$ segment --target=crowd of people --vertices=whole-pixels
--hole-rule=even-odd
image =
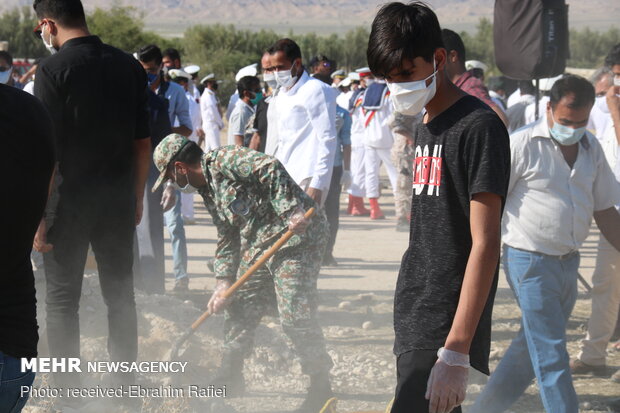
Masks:
[[[6,185],[15,202],[6,203],[6,271],[0,291],[0,410],[20,411],[27,399],[19,387],[32,384],[35,373],[19,371],[19,359],[36,357],[38,338],[31,250],[42,254],[46,283],[47,337],[51,357],[80,357],[79,305],[84,268],[90,245],[94,253],[109,324],[108,352],[112,361],[135,361],[139,353],[134,286],[149,293],[165,293],[164,230],[168,230],[173,256],[174,292],[189,291],[187,240],[184,225],[194,225],[194,195],[199,194],[219,234],[214,258],[208,260],[217,281],[207,308],[213,313],[225,312],[223,356],[214,380],[235,397],[244,393],[243,364],[252,351],[254,333],[263,316],[275,308],[311,383],[299,412],[317,412],[333,394],[329,374],[332,364],[316,317],[320,266],[335,266],[342,190],[348,193],[347,215],[386,219],[379,203],[381,193],[380,170],[384,168],[395,198],[395,230],[409,232],[395,291],[394,319],[397,380],[391,412],[461,412],[470,366],[488,375],[492,312],[500,260],[521,312],[521,329],[470,411],[495,413],[509,409],[536,377],[546,412],[578,412],[579,405],[572,374],[606,375],[606,352],[617,332],[620,298],[620,44],[615,46],[590,81],[570,73],[542,80],[538,90],[530,80],[514,81],[501,76],[485,78],[486,64],[469,59],[459,34],[441,26],[434,12],[421,3],[387,3],[376,13],[368,43],[367,66],[348,73],[322,54],[305,63],[298,43],[286,37],[266,46],[260,62],[238,70],[235,91],[224,112],[216,74],[201,75],[198,65],[183,65],[179,51],[146,44],[132,55],[105,44],[89,32],[80,0],[34,0],[38,34],[51,54],[22,77],[12,76],[12,55],[0,51],[0,116],[10,171],[20,171]],[[592,218],[600,230],[592,291],[592,312],[579,354],[571,360],[566,347],[566,326],[576,300],[580,248],[589,233]],[[230,298],[225,292],[287,229],[295,235]],[[79,374],[54,373],[55,386],[80,387]],[[117,373],[109,383],[128,384],[135,379],[131,373]],[[317,209],[312,217],[303,216],[311,208]],[[81,399],[70,400],[79,410]],[[611,379],[620,382],[618,371]]]

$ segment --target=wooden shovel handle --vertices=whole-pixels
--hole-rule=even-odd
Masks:
[[[228,298],[247,281],[248,278],[270,258],[295,234],[289,230],[284,234],[239,278],[221,295],[225,298]],[[192,330],[198,328],[211,314],[207,309],[191,326]],[[309,219],[313,216],[316,208],[312,207],[305,213],[304,218]]]

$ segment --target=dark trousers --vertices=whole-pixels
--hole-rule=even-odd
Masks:
[[[392,408],[391,413],[427,413],[429,410],[429,402],[425,397],[428,379],[431,371],[437,359],[437,350],[413,350],[397,356],[397,385],[395,393],[395,399]],[[461,406],[452,410],[452,413],[461,413]]]
[[[53,224],[48,232],[48,240],[55,248],[44,256],[47,290],[46,296],[47,312],[47,328],[49,347],[51,357],[80,357],[80,332],[78,312],[84,269],[90,243],[96,258],[102,295],[108,310],[108,352],[112,361],[135,361],[137,356],[137,321],[134,295],[132,270],[135,223],[135,201],[131,195],[124,195],[114,190],[96,192],[98,193],[68,198],[61,194]],[[80,381],[75,374],[54,375],[56,385],[70,385]]]
[[[330,233],[324,256],[327,257],[331,257],[333,252],[334,247],[339,226],[339,216],[341,189],[340,181],[342,176],[343,170],[343,166],[335,166],[333,169],[330,186],[324,206],[329,226]]]

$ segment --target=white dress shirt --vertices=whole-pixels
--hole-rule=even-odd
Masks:
[[[525,121],[525,125],[528,125],[536,121],[535,112],[535,101],[527,106],[524,113]],[[549,96],[544,96],[540,98],[538,106],[539,119],[543,117],[547,110],[547,104],[550,100]]]
[[[297,184],[311,177],[309,187],[323,191],[325,198],[330,183],[337,143],[335,122],[336,114],[336,105],[334,93],[330,86],[316,79],[312,78],[305,71],[297,83],[288,90],[281,89],[276,98],[271,102],[270,107],[274,105],[277,112],[277,125],[278,147],[275,155],[283,164]]]
[[[217,99],[214,92],[207,88],[205,88],[200,100],[200,105],[202,117],[202,121],[205,128],[208,127],[216,127],[221,130],[224,126],[224,124],[221,115],[218,109]]]
[[[606,132],[608,124],[612,123],[612,120],[610,112],[606,102],[606,96],[602,96],[600,97],[596,97],[594,106],[592,108],[588,124],[588,129],[594,133],[601,143],[603,142],[605,132]]]
[[[603,153],[601,146],[597,139],[587,131],[578,145],[578,156],[572,168],[566,163],[558,143],[550,137],[547,120],[543,118],[531,125],[511,135],[511,173],[502,226],[502,241],[511,247],[556,256],[564,255],[579,249],[589,232],[593,212],[608,209],[620,201],[620,184],[616,181]]]

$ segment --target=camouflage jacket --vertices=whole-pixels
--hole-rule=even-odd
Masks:
[[[218,148],[204,154],[202,160],[202,170],[208,184],[199,191],[217,229],[218,239],[215,257],[215,265],[216,278],[235,278],[240,259],[252,260],[276,241],[288,228],[288,219],[298,206],[307,211],[310,207],[316,207],[316,203],[296,184],[279,161],[275,158],[247,148],[232,145]],[[304,242],[323,242],[325,213],[316,214],[306,232],[302,236],[294,235],[283,248],[291,247]]]

